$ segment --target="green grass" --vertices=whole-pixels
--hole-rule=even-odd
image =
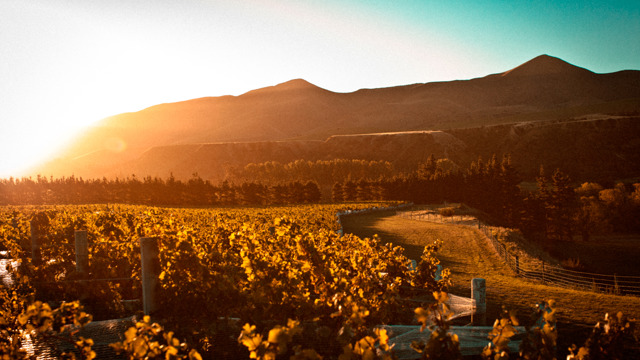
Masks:
[[[516,278],[490,247],[489,243],[478,230],[466,226],[443,224],[401,218],[391,211],[347,217],[343,218],[343,226],[346,233],[353,233],[362,237],[370,237],[377,233],[383,240],[405,247],[405,256],[414,259],[419,259],[423,246],[437,239],[443,240],[444,244],[437,255],[444,267],[451,269],[453,285],[449,292],[457,295],[470,297],[470,280],[477,277],[486,279],[487,289],[487,319],[491,324],[504,306],[509,309],[518,311],[519,317],[524,320],[538,301],[553,299],[557,302],[559,330],[559,355],[566,353],[566,348],[573,343],[581,345],[591,331],[592,326],[604,317],[604,313],[614,313],[620,310],[636,319],[640,318],[640,298],[628,296],[616,296],[552,287]]]

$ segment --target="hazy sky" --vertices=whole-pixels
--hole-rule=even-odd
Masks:
[[[467,1],[445,0],[422,1],[328,0],[293,1],[133,0],[0,0],[0,177],[20,175],[20,170],[53,153],[81,128],[110,115],[139,110],[155,104],[208,96],[238,95],[250,90],[301,78],[333,92],[350,92],[359,89],[479,77],[508,70],[540,54],[548,54],[600,73],[640,68],[640,1]]]

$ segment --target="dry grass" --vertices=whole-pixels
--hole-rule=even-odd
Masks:
[[[370,237],[377,233],[383,240],[405,247],[405,256],[414,259],[419,259],[423,246],[437,239],[443,240],[444,244],[438,255],[444,267],[450,268],[454,284],[449,292],[463,296],[470,296],[470,280],[479,277],[487,280],[487,319],[494,319],[499,313],[502,306],[519,311],[520,319],[525,319],[536,302],[552,299],[558,303],[559,331],[561,337],[559,345],[560,355],[573,342],[581,343],[588,335],[593,325],[607,313],[622,311],[636,319],[640,319],[640,298],[628,296],[617,296],[565,289],[543,285],[516,278],[497,256],[484,236],[476,229],[466,226],[446,224],[404,219],[391,212],[382,212],[344,218],[343,222],[344,230],[362,237]]]
[[[479,224],[479,219],[486,217],[486,214],[462,204],[454,203],[445,203],[445,204],[413,206],[410,211],[404,213],[409,215],[404,217],[413,217],[428,221],[461,225],[466,225],[474,227]],[[508,252],[514,255],[518,255],[521,264],[526,265],[538,266],[542,260],[547,264],[560,265],[560,261],[554,258],[541,247],[536,244],[527,241],[519,230],[507,228],[489,226],[488,228],[498,241],[506,246]]]

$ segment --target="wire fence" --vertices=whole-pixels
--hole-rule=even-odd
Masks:
[[[497,254],[514,273],[518,277],[546,284],[564,288],[619,295],[625,295],[640,296],[640,276],[629,276],[613,274],[602,274],[578,271],[565,268],[547,263],[543,260],[521,262],[519,256],[510,252],[505,244],[499,241],[492,232],[491,228],[474,217],[465,215],[443,216],[437,213],[404,211],[398,212],[399,216],[410,219],[462,225],[476,228],[483,233],[492,245]]]

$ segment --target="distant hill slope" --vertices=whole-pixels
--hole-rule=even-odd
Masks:
[[[138,112],[121,114],[103,120],[72,143],[55,161],[34,169],[33,173],[60,176],[74,175],[89,177],[118,175],[191,174],[201,168],[209,166],[210,171],[197,171],[203,176],[209,173],[212,179],[219,179],[222,164],[241,166],[247,161],[254,162],[303,158],[385,158],[388,151],[395,160],[409,164],[431,149],[446,149],[448,155],[464,162],[477,153],[484,154],[491,149],[504,150],[494,143],[474,143],[472,129],[503,124],[577,119],[596,114],[640,114],[640,71],[630,70],[606,74],[598,74],[543,54],[509,71],[471,80],[419,84],[377,89],[365,89],[350,93],[335,93],[318,87],[300,79],[234,96],[206,98],[153,106]],[[342,138],[335,135],[444,130],[447,133],[416,133],[393,136],[404,143],[390,145],[384,137],[362,137]],[[371,146],[351,147],[362,140],[389,147]],[[445,135],[450,137],[450,147],[441,145]],[[568,144],[576,139],[566,138],[561,143]],[[340,143],[345,149],[329,146]],[[505,144],[504,139],[494,139],[499,144]],[[206,166],[213,158],[216,165]],[[473,150],[466,155],[464,148]]]
[[[526,179],[534,179],[541,165],[550,171],[559,167],[577,181],[611,181],[623,178],[640,177],[640,117],[614,117],[610,118],[593,118],[565,121],[530,122],[441,131],[421,131],[332,136],[324,141],[274,141],[169,145],[151,148],[136,159],[119,162],[107,166],[92,160],[90,156],[75,161],[79,164],[81,160],[84,167],[73,174],[84,177],[145,176],[174,177],[185,180],[197,173],[202,177],[216,182],[224,180],[231,169],[243,167],[247,164],[274,161],[286,163],[301,159],[310,161],[340,159],[384,160],[392,163],[397,170],[410,171],[432,154],[439,158],[448,158],[459,166],[465,167],[480,157],[487,160],[495,153],[500,159],[503,154],[510,154],[514,165]]]

